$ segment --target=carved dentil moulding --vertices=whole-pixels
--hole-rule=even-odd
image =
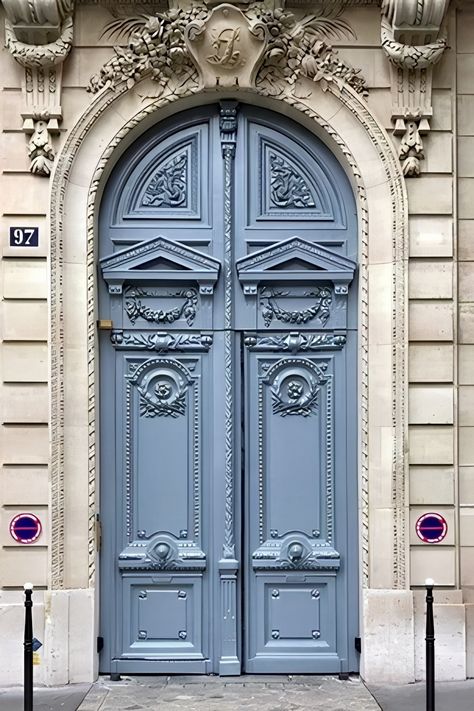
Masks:
[[[24,67],[25,75],[23,87],[24,107],[22,112],[23,130],[30,138],[28,145],[31,172],[49,177],[55,156],[52,137],[59,132],[59,123],[63,117],[60,103],[62,74],[62,64],[71,50],[73,39],[73,20],[74,0],[2,0],[6,12],[5,27],[6,46],[16,61]]]
[[[394,123],[394,135],[400,136],[399,154],[405,177],[418,176],[420,172],[420,162],[424,157],[423,135],[429,133],[432,114],[432,72],[435,65],[441,58],[447,46],[445,34],[441,28],[450,0],[384,0],[382,4],[382,15],[381,32],[382,46],[391,64],[392,108],[392,119]]]

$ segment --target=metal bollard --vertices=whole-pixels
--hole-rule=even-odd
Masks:
[[[435,641],[434,630],[433,603],[434,599],[433,594],[434,581],[428,578],[425,582],[427,594],[426,595],[426,634],[425,638],[426,646],[426,711],[435,711]]]
[[[32,612],[33,603],[32,601],[33,585],[30,583],[25,583],[24,587],[25,595],[25,600],[24,604],[25,608],[24,646],[24,711],[33,711],[33,635]]]

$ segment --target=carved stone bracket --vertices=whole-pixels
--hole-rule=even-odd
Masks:
[[[176,96],[193,89],[221,87],[260,88],[275,97],[296,84],[300,78],[308,78],[316,82],[332,82],[340,85],[347,84],[359,93],[366,94],[366,85],[359,73],[339,58],[327,40],[333,38],[355,38],[353,31],[342,17],[343,7],[339,5],[320,9],[310,15],[292,12],[257,1],[248,4],[240,3],[240,9],[229,3],[220,4],[210,11],[208,4],[194,4],[189,8],[175,8],[153,16],[137,16],[115,20],[104,29],[106,33],[129,37],[127,48],[115,47],[115,54],[90,81],[89,90],[94,93],[104,88],[114,89],[124,82],[130,87],[145,77],[150,77],[156,84],[155,99],[171,88]]]
[[[433,112],[431,103],[433,67],[441,58],[447,46],[445,34],[441,27],[450,0],[385,0],[382,4],[382,21],[381,34],[382,46],[390,62],[391,68],[392,103],[392,119],[394,123],[394,136],[400,136],[399,154],[405,177],[420,175],[420,162],[424,157],[423,136],[430,132],[430,121]]]
[[[62,114],[61,103],[62,64],[71,50],[73,38],[73,20],[74,0],[31,0],[27,3],[16,0],[2,0],[6,13],[5,26],[6,46],[16,61],[24,67],[25,73],[23,88],[24,99],[23,120],[23,131],[29,136],[28,151],[31,173],[49,177],[55,156],[52,138],[58,134]]]

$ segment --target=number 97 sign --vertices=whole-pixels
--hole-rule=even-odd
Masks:
[[[9,227],[9,245],[12,247],[35,247],[39,246],[39,227]]]

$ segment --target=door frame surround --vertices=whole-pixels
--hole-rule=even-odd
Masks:
[[[289,85],[276,100],[261,90],[198,91],[192,85],[181,87],[179,96],[169,88],[157,99],[152,97],[153,83],[146,79],[131,90],[124,85],[98,93],[67,136],[51,182],[50,235],[51,294],[50,311],[51,435],[51,590],[95,588],[94,623],[98,606],[96,523],[98,507],[98,413],[96,259],[98,212],[102,190],[118,157],[142,132],[173,113],[225,99],[247,102],[287,115],[322,139],[339,159],[352,184],[358,213],[360,284],[359,288],[358,437],[361,635],[364,631],[364,588],[408,589],[406,517],[407,487],[405,447],[407,431],[406,363],[407,355],[407,194],[400,165],[391,140],[362,97],[345,84],[327,83],[324,87],[309,80],[305,98],[297,98]],[[377,478],[376,501],[368,511],[372,478]],[[388,515],[390,520],[380,536],[380,521]],[[370,293],[377,290],[376,298],[369,299]],[[369,372],[379,372],[370,380]]]

